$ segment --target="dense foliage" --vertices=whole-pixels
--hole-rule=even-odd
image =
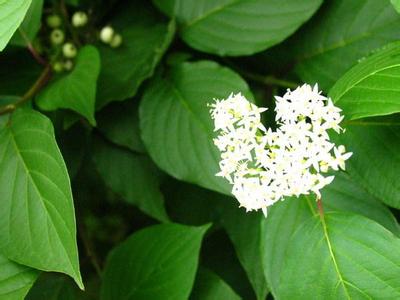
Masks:
[[[2,0],[0,9],[0,299],[230,299],[400,299],[400,294],[400,99],[400,13],[400,1],[394,0],[129,0]],[[216,134],[207,103],[240,92],[249,100],[269,109],[262,115],[265,126],[274,128],[274,97],[303,83],[316,84],[342,109],[344,134],[331,136],[338,144],[342,144],[354,154],[346,163],[346,171],[335,172],[335,181],[324,188],[318,206],[314,195],[294,197],[273,205],[265,219],[261,211],[247,213],[232,196],[230,183],[217,176],[220,153],[212,141]]]

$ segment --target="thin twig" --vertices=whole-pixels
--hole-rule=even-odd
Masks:
[[[0,107],[0,115],[8,114],[9,113],[13,112],[16,108],[22,105],[28,101],[41,90],[42,87],[46,84],[50,77],[51,73],[51,69],[50,65],[47,65],[41,74],[35,82],[29,89],[20,99],[13,103],[2,107]]]
[[[277,86],[287,88],[295,88],[299,86],[299,84],[291,81],[275,78],[274,76],[268,75],[270,76],[265,76],[245,71],[239,71],[240,74],[247,78],[266,85],[271,86]]]
[[[60,8],[64,21],[66,27],[70,33],[73,41],[74,42],[76,46],[81,46],[81,44],[77,34],[73,27],[70,23],[70,19],[66,5],[64,0],[61,0],[60,3]]]
[[[255,81],[268,86],[277,86],[286,88],[290,88],[292,89],[297,87],[301,84],[294,82],[290,81],[281,79],[279,79],[271,75],[266,76],[246,71],[242,69],[235,64],[231,61],[227,59],[224,59],[224,62],[234,70],[244,77]]]
[[[27,47],[29,51],[37,62],[42,65],[46,66],[47,64],[46,60],[40,56],[40,55],[36,50],[27,36],[23,30],[24,29],[18,28],[19,32]]]

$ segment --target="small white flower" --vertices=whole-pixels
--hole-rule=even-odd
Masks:
[[[209,106],[215,129],[220,134],[213,141],[221,152],[220,171],[217,175],[226,178],[232,185],[232,193],[247,211],[261,209],[266,216],[267,207],[286,197],[314,193],[319,199],[321,189],[332,182],[334,176],[325,177],[321,174],[332,170],[345,169],[345,162],[353,153],[347,153],[343,145],[335,147],[334,143],[330,142],[328,130],[332,129],[339,133],[343,130],[339,125],[343,118],[340,114],[341,110],[333,105],[332,100],[320,94],[317,84],[313,87],[306,84],[292,91],[288,90],[284,97],[276,97],[276,120],[279,127],[274,131],[270,128],[266,129],[261,122],[261,114],[267,108],[260,108],[250,102],[241,94],[231,94],[226,100],[217,100]]]

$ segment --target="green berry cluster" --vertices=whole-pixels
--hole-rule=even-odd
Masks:
[[[47,52],[46,54],[51,64],[54,71],[58,73],[72,70],[74,65],[74,60],[78,53],[78,47],[85,43],[92,42],[97,39],[113,48],[119,47],[122,43],[122,36],[114,30],[111,26],[107,25],[97,32],[93,25],[89,23],[89,15],[83,11],[76,11],[70,19],[63,14],[52,13],[46,17],[46,27],[43,29],[46,34],[49,47],[45,48]]]
[[[54,71],[58,73],[64,71],[68,71],[72,70],[74,64],[73,60],[77,55],[78,50],[74,42],[70,41],[66,41],[66,32],[63,20],[60,15],[56,14],[52,14],[46,17],[46,23],[49,29],[51,29],[50,36],[51,52],[50,50],[51,63]],[[87,13],[80,11],[74,13],[71,19],[71,23],[74,28],[83,27],[87,24],[88,20]]]

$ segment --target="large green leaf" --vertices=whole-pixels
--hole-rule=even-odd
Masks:
[[[181,180],[187,181],[217,191],[228,194],[230,193],[230,185],[224,180],[215,176],[219,168],[218,164],[220,155],[212,140],[214,134],[212,122],[207,104],[212,103],[214,98],[226,98],[232,93],[241,92],[252,100],[252,96],[246,83],[234,72],[213,62],[207,61],[192,63],[184,63],[175,66],[165,78],[158,77],[148,87],[142,100],[139,113],[143,140],[150,155],[159,167],[171,175]]]
[[[264,237],[262,236],[264,233],[263,226],[264,216],[260,213],[246,213],[244,209],[239,208],[238,205],[232,205],[236,199],[231,199],[231,205],[226,205],[222,215],[222,223],[235,247],[238,258],[246,272],[255,292],[257,299],[264,300],[268,292],[267,281],[264,272],[262,260],[264,259],[264,252],[263,245]]]
[[[105,300],[110,299],[187,299],[193,286],[198,263],[198,259],[202,238],[209,226],[191,227],[171,223],[149,227],[135,233],[124,242],[113,250],[108,258],[104,274],[101,295],[101,299]]]
[[[160,182],[160,173],[150,159],[145,155],[134,153],[128,150],[114,146],[97,138],[93,146],[93,158],[97,168],[106,185],[128,202],[138,206],[144,212],[161,221],[169,221],[164,206],[164,200],[159,188]]]
[[[350,212],[367,217],[381,224],[396,235],[400,237],[400,228],[397,221],[388,208],[380,203],[381,200],[370,193],[352,177],[344,173],[340,173],[335,176],[334,182],[323,189],[322,194],[324,201],[324,207],[326,211],[335,211]]]
[[[346,118],[351,119],[391,114],[400,111],[400,42],[392,44],[358,64],[347,72],[344,76],[339,79],[329,92],[330,96],[337,105],[343,109]]]
[[[243,55],[249,55],[261,51],[279,43],[293,33],[298,27],[312,16],[322,2],[321,0],[306,0],[302,1],[290,0],[279,1],[271,0],[255,0],[251,1],[239,0],[222,0],[214,1],[202,0],[196,1],[174,0],[152,0],[160,9],[171,16],[175,16],[181,25],[180,32],[182,39],[192,47],[198,50],[223,56],[228,55],[234,56]]]
[[[19,300],[24,298],[35,281],[39,273],[38,271],[25,266],[20,265],[7,259],[7,258],[0,254],[0,299],[9,300]]]
[[[393,8],[389,1],[363,0],[333,0],[326,1],[320,12],[305,27],[297,36],[292,47],[297,54],[299,62],[295,69],[304,82],[314,83],[318,82],[324,90],[328,90],[335,82],[339,78],[359,60],[369,54],[374,50],[392,41],[400,39],[400,33],[397,29],[400,25],[400,17]]]
[[[87,118],[92,125],[97,124],[94,118],[96,95],[96,84],[100,69],[100,59],[99,54],[96,48],[89,45],[80,49],[74,68],[69,74],[62,76],[49,84],[37,97],[36,102],[41,109],[46,110],[55,110],[61,108],[73,110]]]
[[[68,174],[62,157],[56,143],[51,122],[41,114],[32,110],[18,109],[12,116],[7,126],[0,131],[0,185],[2,208],[0,212],[0,251],[8,258],[21,264],[42,270],[63,272],[73,277],[79,286],[83,287],[79,269],[79,264],[76,240],[76,230],[73,201]]]
[[[400,116],[395,115],[392,116],[362,119],[348,122],[346,126],[346,132],[339,137],[339,141],[346,146],[348,150],[354,153],[352,157],[346,162],[346,167],[351,177],[362,185],[368,192],[387,204],[396,208],[400,208],[400,183],[399,179],[400,159]]]
[[[143,153],[145,152],[145,148],[141,139],[139,125],[138,105],[131,100],[110,105],[97,114],[98,125],[97,127],[104,136],[109,140],[118,145],[126,147],[131,150],[136,152]]]
[[[31,0],[4,0],[0,2],[0,51],[2,51],[5,47],[11,38],[14,33],[23,21],[25,14],[26,14],[31,3]]]
[[[280,299],[398,299],[400,295],[400,251],[400,239],[378,224],[364,217],[349,214],[335,213],[330,213],[321,221],[319,216],[311,217],[304,225],[299,227],[292,237],[287,251],[284,265],[280,278],[281,283],[278,294]]]
[[[264,232],[260,235],[266,239],[262,241],[264,257],[263,261],[265,274],[271,290],[275,297],[279,298],[278,290],[280,289],[281,273],[284,268],[285,253],[291,246],[291,239],[293,234],[301,225],[305,221],[317,213],[315,200],[310,197],[303,197],[299,199],[294,198],[275,204],[271,209],[267,218],[263,221],[264,225],[263,228]],[[388,208],[383,205],[376,198],[369,194],[361,187],[352,181],[348,176],[337,174],[335,180],[322,191],[322,200],[325,212],[350,212],[356,214],[362,215],[378,222],[397,235],[400,235],[399,226]]]
[[[263,264],[265,276],[268,282],[268,286],[274,297],[279,299],[277,292],[280,282],[280,277],[283,267],[284,255],[286,251],[290,246],[290,240],[293,233],[307,218],[311,216],[312,212],[308,206],[306,198],[294,199],[288,199],[282,202],[274,204],[268,213],[268,217],[262,221],[264,225],[261,237],[265,238],[259,248],[264,248],[264,258],[259,262]]]
[[[169,22],[159,15],[147,1],[136,1],[129,1],[127,5],[121,7],[120,10],[111,21],[112,25],[123,38],[123,43],[117,50],[104,45],[99,47],[102,63],[102,68],[99,78],[97,107],[101,108],[110,102],[115,100],[122,101],[135,95],[139,87],[144,80],[152,76],[154,70],[173,38],[175,30],[175,25],[173,21]]]
[[[213,272],[205,268],[199,268],[196,278],[195,284],[192,292],[190,298],[192,300],[218,300],[222,299],[231,300],[237,300],[241,299],[232,289],[232,288],[217,275]]]
[[[40,28],[41,24],[42,11],[43,7],[43,0],[33,0],[28,10],[22,23],[14,34],[9,44],[21,46],[26,46],[28,42],[32,42]]]

